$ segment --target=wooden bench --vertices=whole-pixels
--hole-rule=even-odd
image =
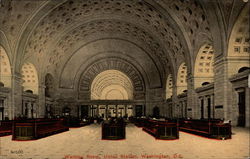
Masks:
[[[12,122],[14,121],[11,120],[9,121],[0,121],[0,138],[2,136],[11,135],[12,133]]]
[[[125,139],[126,136],[125,133],[126,124],[123,122],[115,122],[105,123],[105,121],[102,125],[102,139],[110,140],[114,140]]]
[[[148,119],[147,121],[146,119],[143,128],[143,130],[152,135],[157,139],[169,140],[174,139],[178,139],[179,137],[179,131],[178,124],[177,120],[164,120],[164,121]]]
[[[179,122],[180,126],[180,130],[202,136],[211,138],[222,139],[231,139],[231,133],[232,135],[231,128],[231,122],[225,124],[223,120],[215,119],[201,119],[203,120],[195,119],[180,119]]]
[[[38,139],[44,137],[62,132],[70,130],[69,129],[69,128],[64,126],[63,123],[64,122],[63,119],[31,119],[33,120],[29,120],[15,121],[13,123],[13,127],[14,131],[12,138],[14,140],[31,140]]]

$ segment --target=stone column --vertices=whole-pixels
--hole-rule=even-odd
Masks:
[[[91,106],[91,117],[95,116],[94,115],[94,108],[92,104]]]
[[[214,100],[214,95],[211,95],[211,118],[215,118],[215,113]]]
[[[208,118],[208,100],[209,96],[205,96],[204,99],[204,118]]]
[[[28,101],[28,118],[31,118],[32,117],[32,113],[31,115],[32,112],[31,111],[32,107],[31,109],[31,103],[32,102]]]
[[[105,117],[107,120],[108,114],[108,105],[106,105],[105,110]]]
[[[248,77],[249,79],[248,78],[249,82],[249,87],[246,87],[245,90],[245,99],[246,97],[245,101],[246,103],[245,104],[246,108],[245,113],[246,111],[246,125],[245,126],[249,128],[250,126],[250,113],[249,115],[250,109],[250,76]]]
[[[37,112],[37,117],[40,118],[44,118],[45,116],[45,85],[41,85],[43,84],[39,85],[39,88],[38,93],[39,91],[38,97]]]
[[[219,57],[215,59],[214,68],[214,100],[215,106],[223,106],[223,108],[221,109],[215,109],[215,118],[223,118],[226,120],[231,120],[232,116],[232,92],[232,85],[228,79],[228,65],[226,60],[221,57]]]
[[[21,74],[17,73],[16,73],[12,67],[12,72],[15,72],[13,75],[12,78],[11,95],[11,102],[9,118],[12,119],[13,119],[19,115],[21,115],[22,97],[22,92],[23,90],[22,85],[22,81]]]
[[[116,117],[118,117],[118,105],[115,105],[116,109]]]
[[[177,104],[178,99],[177,96],[177,87],[175,83],[173,86],[173,92],[171,106],[171,113],[173,118],[178,117],[176,116]]]
[[[37,105],[35,101],[33,104],[33,117],[36,118],[37,118]]]
[[[197,104],[198,98],[197,93],[195,91],[194,82],[194,78],[192,74],[188,74],[187,79],[187,107],[192,109],[192,111],[190,111],[187,113],[187,117],[190,117],[196,119],[198,118],[198,102]]]
[[[125,105],[125,115],[127,115],[127,105]]]

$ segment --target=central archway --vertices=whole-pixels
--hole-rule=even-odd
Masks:
[[[92,99],[92,97],[96,98],[101,96],[100,91],[100,90],[95,91],[98,93],[91,94],[92,86],[92,82],[95,89],[100,89],[104,88],[109,84],[111,80],[108,79],[113,78],[117,78],[116,83],[113,84],[119,85],[123,87],[119,90],[125,89],[128,94],[128,99],[139,100],[145,100],[145,84],[143,79],[144,79],[141,73],[134,65],[127,61],[122,59],[116,58],[104,58],[106,59],[99,60],[88,66],[82,74],[79,82],[79,86],[78,90],[79,94],[78,98],[81,100],[88,100]],[[94,86],[98,83],[102,83],[104,84],[100,84],[98,87]],[[117,79],[124,79],[122,80],[126,83],[120,84],[123,82],[122,81]],[[105,78],[101,78],[103,74]],[[100,82],[96,82],[93,80],[96,80]],[[109,80],[106,83],[105,80]]]
[[[97,75],[93,81],[91,85],[91,100],[132,100],[133,98],[133,86],[132,82],[128,76],[122,72],[117,70],[106,70]]]

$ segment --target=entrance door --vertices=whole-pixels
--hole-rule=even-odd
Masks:
[[[135,116],[137,117],[141,117],[143,113],[142,106],[143,105],[136,105],[135,108]]]
[[[245,92],[239,92],[238,95],[238,101],[239,101],[238,105],[239,111],[238,122],[238,126],[243,127],[245,127],[245,119],[246,121],[245,116]]]
[[[4,120],[4,100],[0,99],[0,120]]]
[[[208,119],[212,118],[211,117],[211,98],[209,98],[207,99],[207,103],[208,115]]]
[[[89,106],[87,105],[82,105],[81,108],[81,118],[85,118],[89,116]]]
[[[201,107],[200,105],[201,109],[200,108],[201,111],[201,119],[204,119],[204,99],[201,99]]]

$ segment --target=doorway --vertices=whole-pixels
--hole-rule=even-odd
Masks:
[[[4,108],[2,107],[0,107],[0,121],[3,120],[4,120]]]
[[[153,117],[158,118],[159,118],[160,114],[160,110],[159,107],[155,106],[153,109]]]
[[[135,115],[136,117],[140,117],[144,115],[143,114],[142,105],[136,105],[135,108]]]
[[[239,100],[238,105],[239,114],[238,119],[238,124],[237,126],[241,127],[245,127],[246,120],[245,113],[246,115],[245,108],[245,92],[243,91],[244,92],[239,92],[238,95],[238,102]]]
[[[80,109],[80,111],[81,113],[80,112],[81,119],[89,117],[89,106],[87,105],[82,105]]]
[[[201,103],[200,107],[201,115],[201,119],[204,119],[204,99],[201,99],[200,102],[201,102],[200,105]]]

